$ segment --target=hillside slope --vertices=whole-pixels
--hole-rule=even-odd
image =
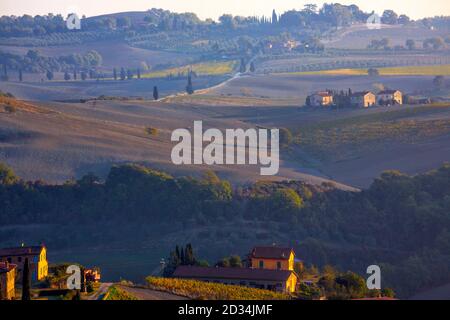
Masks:
[[[248,128],[253,126],[240,120],[240,115],[229,117],[226,110],[203,107],[170,105],[162,103],[139,101],[91,101],[84,103],[46,103],[42,102],[33,104],[35,110],[47,110],[38,114],[21,108],[12,114],[4,112],[0,114],[0,161],[5,162],[12,166],[20,176],[26,179],[44,179],[54,182],[62,182],[72,177],[77,177],[91,171],[102,176],[108,171],[111,165],[129,162],[141,163],[180,174],[195,175],[207,169],[218,171],[222,176],[235,182],[255,181],[261,179],[259,166],[189,166],[177,167],[171,163],[171,151],[174,145],[170,140],[172,130],[180,128],[191,128],[195,120],[203,120],[206,126],[222,129],[231,128]],[[329,180],[318,172],[287,162],[282,162],[280,172],[274,179],[299,179],[314,184],[320,184]],[[145,127],[157,128],[158,136],[149,136],[146,132]],[[344,184],[339,186],[348,189]],[[230,112],[236,108],[230,107]]]

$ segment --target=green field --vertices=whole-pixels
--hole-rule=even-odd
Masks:
[[[137,298],[125,291],[121,289],[116,286],[112,286],[107,293],[103,299],[104,300],[118,300],[122,301],[127,300],[138,300]]]
[[[448,76],[450,75],[450,65],[435,65],[431,66],[409,66],[397,67],[377,68],[381,76],[435,76],[439,75]],[[367,69],[336,69],[334,70],[310,71],[304,72],[300,72],[290,73],[288,74],[309,75],[340,75],[363,76],[368,74]]]
[[[235,61],[215,61],[213,62],[205,62],[173,68],[150,72],[142,74],[141,78],[161,78],[166,77],[170,75],[176,76],[179,74],[187,74],[191,70],[198,75],[221,75],[228,74],[232,73],[238,63]]]

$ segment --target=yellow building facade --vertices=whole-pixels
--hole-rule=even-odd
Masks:
[[[0,249],[0,262],[5,262],[17,265],[17,277],[21,278],[23,269],[26,259],[28,259],[30,270],[32,273],[32,280],[36,282],[44,280],[48,275],[48,270],[47,251],[46,247],[42,245],[43,246],[21,247]]]
[[[293,250],[289,248],[263,247],[255,247],[250,254],[251,268],[278,270],[283,270],[294,271],[294,266],[295,254]]]
[[[0,300],[13,300],[15,297],[15,292],[16,270],[16,265],[11,264],[7,263],[0,263]]]
[[[298,275],[294,272],[295,256],[295,251],[291,248],[269,247],[254,247],[249,256],[248,261],[250,262],[249,265],[252,269],[279,270],[280,271],[289,271],[290,273],[289,277],[285,280],[283,282],[284,291],[289,292],[295,292],[298,280]]]

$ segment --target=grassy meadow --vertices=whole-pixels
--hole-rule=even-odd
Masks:
[[[190,65],[186,65],[181,67],[170,68],[156,71],[152,71],[147,73],[142,74],[141,78],[161,78],[166,77],[170,75],[176,76],[179,74],[187,74],[191,70],[198,75],[223,75],[232,73],[236,66],[238,61],[214,61],[212,62],[204,62]]]
[[[138,300],[138,299],[124,290],[121,289],[116,286],[112,286],[107,293],[103,299],[104,300],[109,300],[114,301],[119,300],[123,301],[134,300]]]

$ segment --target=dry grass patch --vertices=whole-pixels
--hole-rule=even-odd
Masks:
[[[356,152],[368,149],[373,150],[390,142],[413,143],[418,142],[428,138],[436,137],[450,133],[450,119],[422,119],[417,116],[424,116],[448,110],[450,105],[446,105],[428,106],[404,109],[403,110],[360,116],[338,120],[326,121],[310,125],[306,125],[299,128],[295,131],[296,141],[301,147],[311,152],[323,160],[331,159],[334,160],[340,160]]]
[[[433,65],[431,66],[406,66],[398,67],[376,68],[379,72],[380,76],[435,76],[439,75],[448,76],[450,75],[450,65]],[[326,70],[318,71],[311,71],[290,73],[288,74],[309,75],[332,75],[355,76],[361,76],[368,75],[368,69],[350,69],[345,69]]]

